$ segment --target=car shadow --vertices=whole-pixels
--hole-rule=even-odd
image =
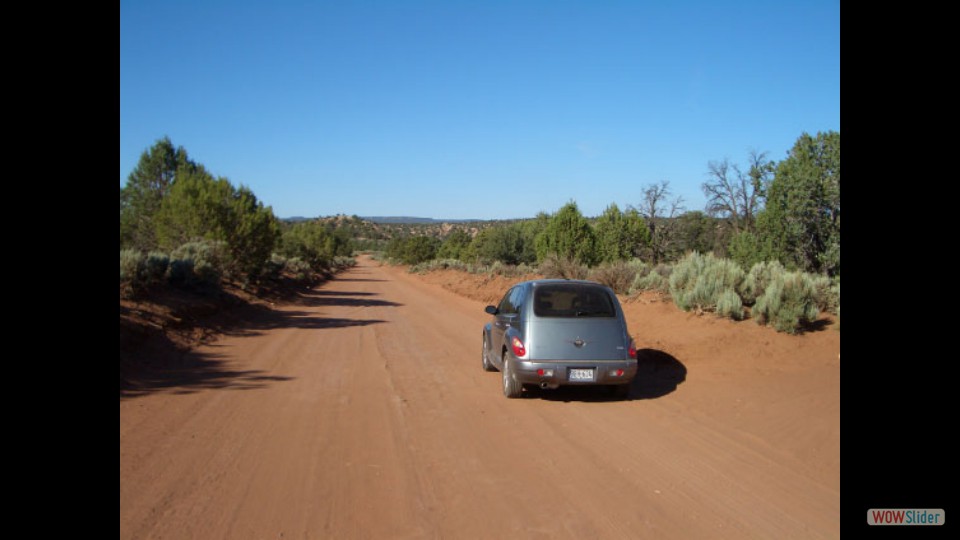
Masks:
[[[640,349],[638,353],[638,373],[631,386],[628,398],[637,400],[658,398],[674,392],[679,384],[686,380],[687,370],[686,366],[676,358],[667,352],[655,349]]]
[[[524,397],[537,398],[549,401],[580,402],[630,401],[656,399],[674,392],[680,384],[686,380],[687,369],[683,363],[667,352],[655,349],[640,349],[638,353],[638,372],[631,384],[626,398],[614,396],[609,387],[595,386],[562,386],[555,390],[543,390],[537,387],[532,387],[525,390]]]

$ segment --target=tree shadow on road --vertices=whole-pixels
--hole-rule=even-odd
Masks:
[[[161,335],[152,337],[136,354],[126,358],[121,349],[120,372],[120,399],[134,398],[157,393],[190,394],[203,390],[222,389],[252,390],[265,387],[272,383],[290,381],[292,377],[273,375],[261,370],[230,369],[228,360],[221,354],[184,349],[165,336]]]
[[[398,307],[403,305],[395,302],[373,298],[377,293],[362,292],[354,291],[329,291],[320,289],[301,292],[301,294],[304,299],[303,304],[310,306],[339,306],[362,307]]]
[[[160,392],[180,394],[212,389],[230,389],[251,390],[291,380],[291,377],[259,370],[242,368],[242,360],[211,351],[218,346],[209,344],[217,335],[236,336],[255,336],[274,329],[289,328],[324,330],[372,325],[387,322],[378,318],[325,317],[322,312],[291,309],[273,309],[263,304],[251,304],[236,298],[191,297],[189,292],[155,299],[160,309],[152,314],[120,305],[120,399],[131,398]],[[397,307],[397,303],[371,298],[374,294],[353,292],[331,292],[320,289],[297,293],[302,297],[293,306],[366,306]],[[165,311],[170,314],[165,319],[156,314]],[[200,349],[196,347],[205,343],[209,345]]]

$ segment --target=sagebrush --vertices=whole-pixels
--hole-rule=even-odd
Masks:
[[[716,312],[719,316],[730,318],[734,320],[742,320],[744,316],[743,304],[739,295],[731,289],[726,289],[718,296],[716,307]]]
[[[586,279],[589,273],[588,267],[575,259],[550,254],[539,265],[540,273],[546,278],[581,279]]]
[[[744,272],[736,263],[730,260],[717,258],[712,254],[703,255],[697,252],[692,252],[679,261],[673,268],[669,281],[671,295],[676,305],[685,311],[695,310],[717,312],[718,299],[729,291],[736,295],[736,291],[744,279]]]
[[[776,279],[780,278],[787,270],[777,261],[768,261],[754,264],[744,279],[741,285],[737,290],[744,304],[753,306],[758,296],[762,295],[769,283]]]
[[[168,278],[173,282],[183,284],[194,285],[218,286],[229,258],[225,242],[200,239],[186,243],[171,251],[168,273]]]
[[[768,284],[762,296],[757,299],[752,312],[753,316],[759,325],[771,325],[779,331],[796,334],[815,321],[819,315],[817,304],[817,293],[812,276],[798,272],[787,272],[777,277]]]
[[[589,272],[588,279],[595,281],[610,287],[618,294],[628,294],[638,273],[638,269],[641,269],[645,267],[642,262],[625,261],[605,262]]]

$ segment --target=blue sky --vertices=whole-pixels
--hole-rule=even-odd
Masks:
[[[248,186],[281,217],[345,214],[495,219],[533,216],[540,210],[551,212],[573,198],[587,216],[598,215],[609,203],[638,204],[644,185],[666,180],[691,210],[703,210],[707,162],[727,158],[743,164],[752,148],[781,160],[801,133],[840,129],[840,9],[838,0],[658,2],[634,1],[435,1],[196,2],[120,1],[120,182],[122,186],[144,150],[165,135],[217,175]]]

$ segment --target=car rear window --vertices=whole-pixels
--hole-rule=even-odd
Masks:
[[[541,284],[535,288],[534,299],[534,313],[540,317],[615,317],[615,310],[607,290],[597,286],[571,283]]]

